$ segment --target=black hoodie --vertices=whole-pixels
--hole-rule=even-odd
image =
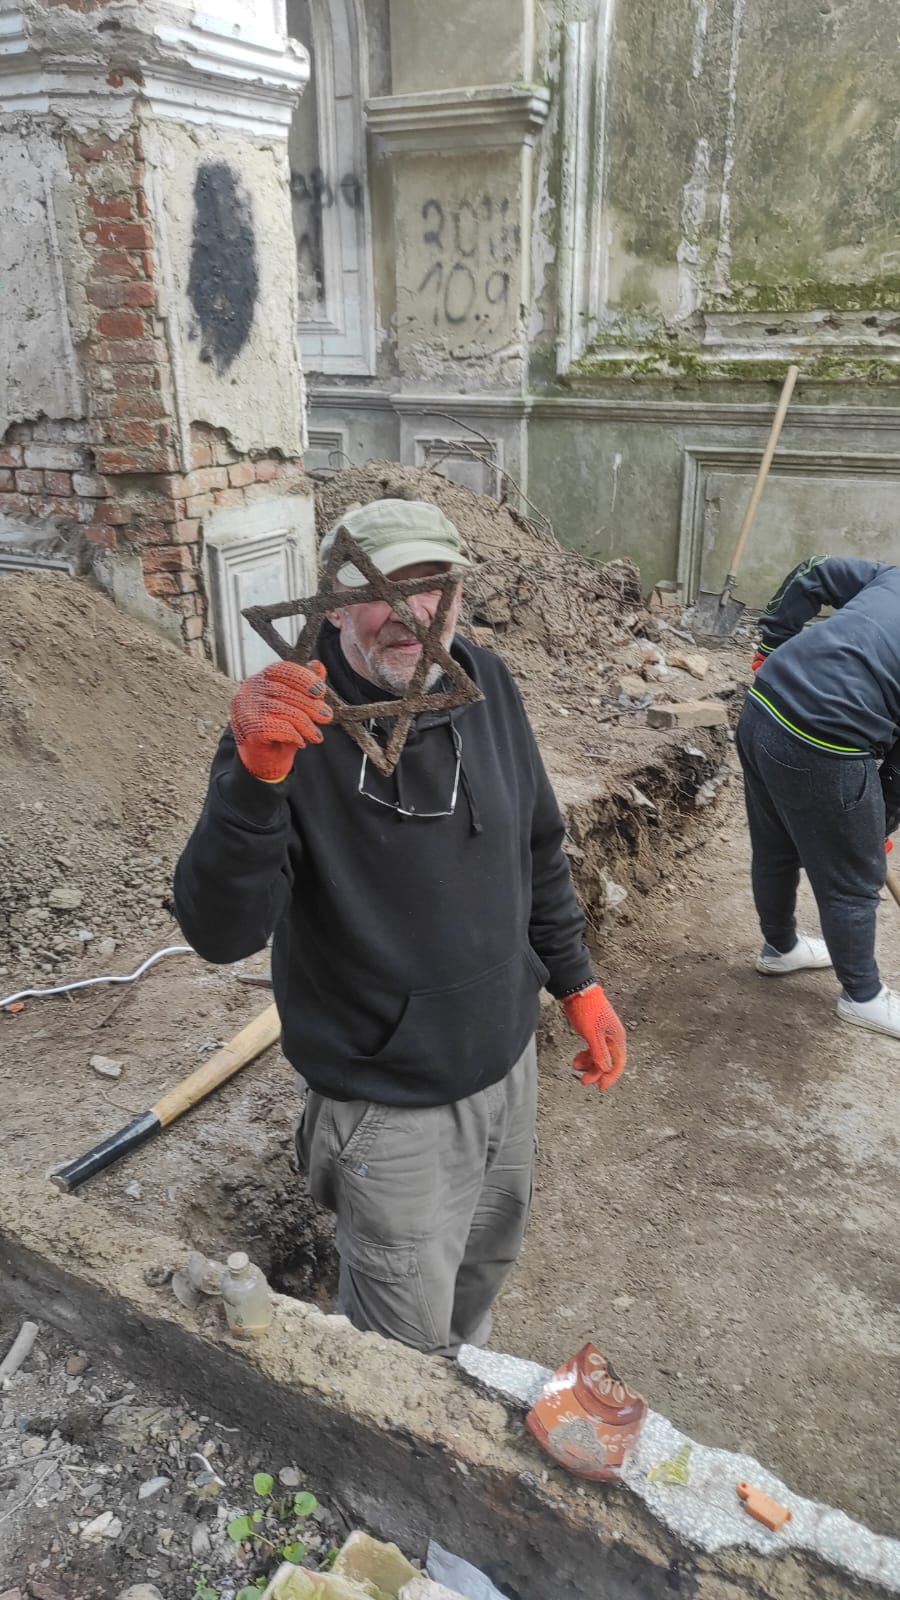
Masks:
[[[175,871],[175,904],[183,932],[204,960],[229,963],[259,951],[273,933],[272,972],[287,1058],[313,1088],[330,1097],[419,1107],[454,1102],[501,1079],[519,1057],[536,1027],[542,985],[557,995],[592,980],[579,911],[563,849],[564,827],[517,688],[497,655],[456,641],[451,651],[486,695],[479,704],[418,715],[392,780],[365,764],[357,746],[337,727],[326,729],[323,743],[300,751],[288,779],[273,785],[258,782],[243,766],[227,729],[214,760],[205,807]],[[330,623],[320,637],[320,654],[336,692],[354,704],[388,697],[351,671]],[[458,791],[453,815],[426,815],[450,810],[457,764],[457,739],[462,749]],[[391,807],[398,804],[418,814],[407,818]]]

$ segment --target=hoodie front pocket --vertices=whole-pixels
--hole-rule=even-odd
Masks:
[[[544,969],[528,946],[504,962],[465,982],[445,988],[411,992],[407,999],[394,1032],[375,1056],[353,1058],[361,1063],[384,1065],[399,1073],[414,1073],[431,1062],[452,1059],[470,1061],[477,1056],[489,1063],[507,1048],[510,1040],[521,1032],[524,1017],[532,1012],[536,1024],[538,995]]]

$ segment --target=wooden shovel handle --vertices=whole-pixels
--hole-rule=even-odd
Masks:
[[[742,523],[732,558],[725,588],[730,588],[738,572],[774,455],[790,401],[799,372],[799,366],[791,365],[788,369],[764,454]]]
[[[886,873],[886,885],[895,902],[900,906],[900,882],[896,873],[888,866]]]
[[[263,1011],[204,1063],[155,1103],[152,1109],[162,1126],[166,1126],[213,1091],[276,1041],[280,1033],[280,1020],[274,1003]]]

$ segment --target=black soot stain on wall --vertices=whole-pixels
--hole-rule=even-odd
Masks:
[[[226,373],[248,340],[259,292],[259,279],[251,197],[239,188],[239,179],[225,162],[210,162],[199,166],[194,186],[194,211],[191,260],[188,295],[196,321],[191,335],[201,341],[200,359],[213,364],[219,376]]]

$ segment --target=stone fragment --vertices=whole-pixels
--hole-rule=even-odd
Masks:
[[[136,1200],[141,1200],[143,1193],[141,1185],[135,1179],[125,1186],[125,1195]]]
[[[660,729],[707,727],[727,725],[727,711],[722,701],[698,701],[658,704],[649,708],[647,714],[649,726]]]
[[[399,1600],[463,1600],[458,1591],[449,1589],[443,1584],[437,1582],[423,1575],[404,1585],[399,1594]]]
[[[100,1054],[95,1054],[90,1059],[89,1065],[98,1075],[112,1079],[118,1079],[122,1072],[122,1063]]]
[[[211,1554],[212,1548],[212,1542],[208,1529],[202,1524],[197,1524],[191,1533],[191,1552],[194,1560],[200,1560]]]
[[[279,1470],[278,1477],[279,1481],[284,1487],[291,1488],[295,1488],[299,1487],[301,1480],[300,1474],[296,1468],[292,1467],[285,1467]]]
[[[680,653],[674,654],[669,657],[670,664],[687,672],[695,678],[701,679],[705,677],[709,668],[709,660],[704,654],[698,653]]]
[[[161,1593],[152,1583],[139,1583],[130,1586],[119,1593],[116,1600],[163,1600]]]
[[[405,1583],[419,1576],[419,1571],[406,1558],[395,1544],[378,1541],[362,1531],[357,1530],[350,1534],[341,1549],[332,1569],[334,1574],[363,1583],[367,1582],[394,1596]]]
[[[88,1361],[86,1357],[79,1354],[68,1357],[65,1365],[65,1369],[68,1375],[73,1377],[78,1376],[84,1373],[88,1365]]]
[[[163,1474],[143,1481],[138,1489],[138,1499],[143,1501],[154,1497],[168,1490],[171,1486],[171,1479]]]
[[[641,700],[647,696],[647,685],[644,679],[636,674],[625,674],[619,681],[619,691],[629,699],[634,700]]]
[[[87,1543],[98,1542],[102,1539],[113,1540],[117,1538],[122,1530],[121,1521],[108,1509],[80,1528],[80,1537],[82,1541]]]
[[[51,890],[46,903],[51,909],[65,911],[75,910],[82,904],[83,894],[81,890],[73,886],[62,884],[58,884]]]

